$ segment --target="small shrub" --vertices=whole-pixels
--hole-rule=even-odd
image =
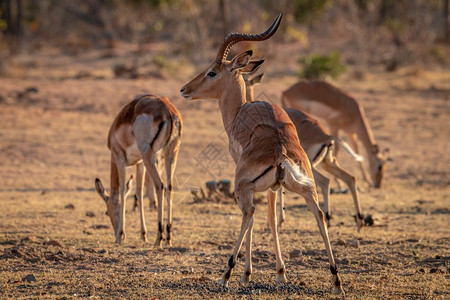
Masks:
[[[338,52],[333,52],[328,55],[323,55],[315,54],[301,58],[300,62],[302,66],[302,69],[299,73],[299,77],[307,79],[325,79],[325,77],[330,76],[335,79],[345,71],[345,67],[340,61],[340,56]]]
[[[304,24],[312,24],[320,17],[324,10],[332,4],[333,0],[294,0],[294,6],[293,11],[294,17],[297,23]]]

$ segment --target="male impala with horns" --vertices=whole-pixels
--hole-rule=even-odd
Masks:
[[[249,282],[252,272],[251,254],[253,223],[255,208],[253,201],[253,193],[268,190],[268,217],[274,241],[276,257],[276,282],[286,282],[284,263],[282,259],[278,239],[275,208],[276,192],[281,186],[304,197],[308,207],[316,218],[326,249],[333,278],[334,292],[343,293],[337,267],[332,252],[323,213],[319,207],[317,194],[309,160],[300,145],[295,127],[283,109],[275,105],[261,101],[247,102],[243,74],[251,73],[262,64],[264,60],[250,61],[252,54],[251,50],[239,54],[229,61],[227,55],[233,45],[242,41],[262,41],[271,37],[277,30],[281,21],[281,13],[267,31],[258,35],[235,33],[229,34],[224,40],[213,63],[180,90],[181,95],[189,100],[204,99],[217,99],[224,126],[229,139],[229,150],[236,164],[235,179],[235,195],[237,203],[242,212],[241,229],[233,252],[228,261],[228,265],[219,284],[223,287],[227,285],[244,239],[246,238],[246,252],[244,272],[240,282]]]

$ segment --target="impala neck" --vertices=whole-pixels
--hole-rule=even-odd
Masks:
[[[358,137],[358,138],[362,143],[366,151],[369,156],[373,154],[372,150],[373,148],[376,144],[373,134],[365,116],[364,112],[361,109],[360,122],[360,126],[356,126],[356,133]]]
[[[246,93],[245,84],[241,75],[237,75],[233,80],[231,85],[227,86],[218,101],[219,107],[221,111],[223,123],[228,136],[230,136],[230,131],[233,123],[242,105],[246,103]]]
[[[119,189],[119,180],[117,166],[115,162],[115,160],[111,152],[111,158],[110,177],[110,194],[111,200],[115,193],[117,193],[118,195]]]

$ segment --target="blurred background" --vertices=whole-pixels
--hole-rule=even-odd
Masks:
[[[229,154],[227,137],[216,101],[187,101],[180,96],[180,88],[211,63],[222,40],[230,32],[259,33],[267,29],[281,11],[285,14],[276,35],[263,43],[236,43],[229,56],[250,49],[267,60],[258,72],[264,72],[263,82],[255,88],[255,98],[279,104],[282,92],[303,78],[327,80],[356,99],[364,110],[379,149],[389,148],[389,160],[381,189],[370,189],[357,163],[341,150],[339,163],[357,179],[363,213],[372,216],[376,224],[357,233],[354,222],[354,204],[349,194],[332,194],[331,199],[332,225],[329,238],[343,274],[344,289],[350,299],[416,299],[449,298],[450,250],[450,122],[450,49],[449,0],[128,0],[0,0],[0,298],[72,298],[76,297],[157,299],[262,298],[336,299],[328,293],[329,271],[316,223],[300,196],[286,193],[286,220],[280,238],[291,284],[274,285],[274,257],[266,217],[264,194],[255,195],[254,203],[261,206],[255,215],[254,256],[255,284],[237,286],[238,278],[233,278],[229,291],[217,290],[217,281],[234,245],[241,213],[233,198],[218,196],[204,197],[201,193],[211,181],[234,184],[235,165]],[[95,178],[99,178],[109,190],[111,154],[106,144],[110,126],[121,107],[143,92],[167,96],[182,114],[184,126],[180,153],[173,181],[174,247],[158,250],[140,242],[139,218],[132,211],[133,199],[127,201],[127,241],[123,248],[112,244],[113,236],[104,204],[94,189]],[[147,198],[144,203],[149,241],[156,237],[157,212],[149,209]],[[30,274],[37,282],[24,282]],[[134,167],[128,167],[127,175],[134,174]]]
[[[0,76],[15,77],[34,76],[30,71],[33,67],[43,67],[44,61],[31,61],[28,56],[48,55],[53,58],[56,54],[74,57],[84,55],[91,50],[101,51],[99,58],[118,58],[126,54],[126,59],[122,61],[115,60],[112,69],[87,74],[76,68],[57,74],[64,77],[98,76],[161,77],[180,76],[182,69],[192,73],[198,66],[210,62],[220,42],[227,33],[235,31],[250,33],[258,33],[266,28],[280,11],[284,13],[283,25],[273,39],[284,46],[258,52],[259,43],[252,46],[256,53],[268,57],[277,56],[279,64],[273,66],[274,75],[296,75],[307,78],[336,78],[347,71],[358,80],[369,69],[391,72],[405,66],[448,67],[450,63],[450,50],[449,0],[265,0],[261,1],[227,0],[208,1],[204,0],[29,0],[0,0]],[[237,46],[234,51],[249,48],[246,44]]]

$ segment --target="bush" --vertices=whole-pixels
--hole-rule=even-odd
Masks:
[[[332,4],[333,0],[294,0],[294,6],[293,11],[294,17],[297,23],[304,24],[309,24],[313,23],[320,17],[324,10]]]
[[[345,71],[345,67],[340,61],[340,56],[338,52],[333,52],[328,55],[323,55],[315,54],[301,58],[299,62],[302,66],[302,70],[298,73],[299,77],[307,79],[325,79],[325,77],[330,76],[335,79]]]

